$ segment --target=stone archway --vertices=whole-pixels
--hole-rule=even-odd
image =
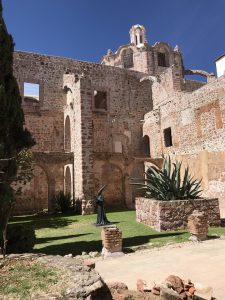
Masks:
[[[66,166],[65,175],[65,194],[66,194],[70,193],[72,197],[72,180],[71,171],[69,166]]]
[[[64,136],[64,148],[65,152],[71,152],[71,129],[70,120],[69,116],[67,116],[65,121]]]
[[[134,162],[132,166],[132,169],[130,175],[130,179],[133,178],[144,178],[144,170],[145,172],[144,166],[144,162],[142,161],[138,162]],[[131,185],[130,190],[129,188],[130,194],[128,201],[130,201],[129,205],[127,202],[127,205],[132,206],[134,207],[135,203],[135,198],[139,196],[143,196],[143,192],[137,189],[137,186],[133,185],[130,184],[133,183],[134,183],[138,181],[139,180],[130,180],[129,184]]]
[[[150,139],[148,135],[145,135],[142,139],[142,153],[143,157],[151,157],[150,148]]]
[[[44,209],[48,209],[49,188],[48,187],[48,179],[47,175],[45,171],[41,166],[36,165],[34,166],[33,175],[34,175],[31,181],[22,186],[22,191],[21,195],[17,198],[15,205],[14,212],[17,213],[31,213],[39,211],[41,211]]]
[[[124,205],[124,183],[123,176],[122,172],[120,168],[114,164],[110,163],[105,163],[102,167],[102,171],[101,178],[100,183],[101,181],[101,185],[107,184],[107,186],[104,193],[105,200],[105,204],[108,206],[119,206]]]
[[[44,169],[41,167],[37,165],[34,168],[34,176],[32,180],[33,180],[33,198],[35,210],[37,211],[45,209],[48,209],[48,180],[47,175]]]

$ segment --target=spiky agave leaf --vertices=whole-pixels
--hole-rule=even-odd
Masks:
[[[163,162],[162,170],[161,170],[154,166],[150,166],[145,173],[145,178],[140,179],[134,178],[132,180],[137,180],[138,182],[130,184],[139,186],[138,189],[145,191],[145,195],[161,200],[190,199],[199,198],[201,191],[201,181],[191,178],[189,172],[189,167],[186,168],[184,173],[183,180],[181,177],[181,171],[182,163],[177,161],[175,163],[171,164],[170,156],[168,156]]]

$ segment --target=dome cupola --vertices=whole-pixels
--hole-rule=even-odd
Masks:
[[[143,25],[137,25],[139,24],[132,26],[129,32],[130,34],[130,39],[131,43],[135,44],[137,48],[138,47],[143,47],[145,42],[147,42],[146,37],[146,33],[145,29]]]

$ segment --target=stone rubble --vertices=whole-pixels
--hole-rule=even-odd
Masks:
[[[66,289],[66,293],[63,297],[55,294],[37,295],[31,297],[32,300],[81,300],[85,299],[90,300],[124,300],[130,293],[134,299],[151,299],[155,300],[159,299],[164,300],[186,300],[195,299],[194,296],[202,300],[212,300],[213,289],[202,285],[198,283],[193,283],[190,279],[184,280],[177,276],[173,275],[168,276],[163,283],[160,284],[152,283],[151,287],[146,281],[141,278],[137,279],[137,292],[128,290],[127,285],[121,282],[113,282],[105,284],[101,277],[95,270],[95,263],[93,259],[84,260],[73,257],[70,254],[63,257],[58,255],[54,256],[50,256],[39,254],[26,253],[24,254],[11,254],[6,257],[9,259],[13,259],[17,260],[24,259],[28,259],[35,260],[53,267],[63,270],[67,274],[69,285]]]
[[[87,264],[81,260],[76,260],[70,257],[63,257],[56,255],[58,256],[49,256],[41,257],[37,260],[48,265],[59,268],[63,270],[68,273],[68,277],[70,281],[70,287],[71,288],[67,289],[65,298],[54,298],[57,299],[75,299],[79,300],[84,299],[94,299],[99,300],[103,299],[108,300],[112,299],[109,291],[106,285],[100,276],[95,270],[93,265]],[[45,300],[50,299],[49,297]]]
[[[137,289],[141,292],[147,292],[151,291],[152,294],[161,297],[158,299],[173,300],[186,300],[195,299],[192,297],[200,297],[196,299],[207,300],[211,300],[212,298],[213,289],[210,287],[205,287],[197,283],[194,284],[189,278],[187,281],[183,280],[179,277],[174,275],[169,275],[162,284],[155,285],[149,289],[145,280],[139,279],[137,281]]]
[[[137,282],[137,290],[141,291],[145,291],[147,289],[147,285],[146,281],[142,280],[143,279],[138,279]]]
[[[63,257],[59,255],[54,256],[50,256],[39,254],[26,253],[24,254],[11,254],[7,256],[7,259],[20,260],[33,260],[61,270],[62,272],[60,279],[65,281],[65,295],[63,296],[58,293],[51,293],[44,295],[32,295],[30,300],[81,300],[86,299],[93,300],[111,300],[112,298],[111,294],[108,288],[100,276],[95,270],[95,263],[92,261],[85,261],[71,257],[71,255],[67,255]]]

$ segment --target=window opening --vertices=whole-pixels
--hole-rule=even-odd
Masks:
[[[94,105],[95,109],[105,110],[106,112],[107,108],[107,92],[103,91],[94,91]]]
[[[165,53],[158,52],[158,66],[166,67],[167,66],[166,63],[166,57]]]
[[[134,65],[133,60],[133,53],[132,49],[126,49],[128,50],[124,50],[123,55],[123,62],[124,68],[133,68]]]
[[[40,85],[36,83],[32,83],[24,82],[24,101],[30,101],[39,102],[40,98]]]
[[[173,145],[172,142],[172,138],[171,127],[164,129],[164,139],[165,147],[171,147]]]

